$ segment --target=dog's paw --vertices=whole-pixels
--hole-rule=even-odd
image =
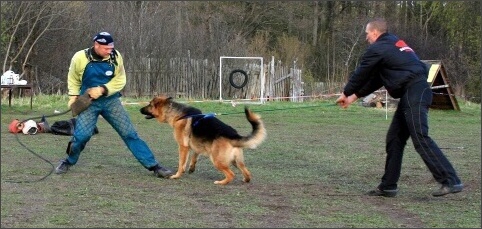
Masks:
[[[214,184],[219,185],[225,185],[229,183],[231,181],[229,181],[225,179],[224,180],[216,181],[214,181]]]
[[[181,173],[177,173],[169,177],[169,179],[177,179],[181,177]]]

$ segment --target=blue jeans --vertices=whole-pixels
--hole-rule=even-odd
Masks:
[[[147,145],[138,135],[132,123],[119,98],[114,96],[113,98],[107,97],[102,98],[93,101],[89,108],[82,112],[78,115],[73,134],[67,150],[71,150],[67,160],[72,165],[76,164],[82,151],[93,134],[98,120],[98,116],[102,115],[105,120],[112,126],[122,139],[134,156],[145,168],[149,169],[158,164],[153,154]]]
[[[432,90],[426,81],[421,81],[410,86],[401,98],[386,136],[386,157],[385,172],[378,187],[381,190],[392,190],[397,189],[397,183],[399,180],[401,170],[403,154],[408,138],[411,137],[415,149],[422,159],[437,182],[446,185],[460,184],[461,182],[455,170],[451,164],[434,141],[429,136],[428,115],[429,107],[432,102]]]

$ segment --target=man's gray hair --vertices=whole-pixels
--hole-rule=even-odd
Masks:
[[[376,18],[368,22],[369,26],[370,24],[370,29],[374,29],[382,33],[388,32],[387,23],[385,19],[381,18]]]

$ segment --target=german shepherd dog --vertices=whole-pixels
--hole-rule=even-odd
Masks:
[[[235,129],[221,121],[212,114],[203,114],[199,109],[183,104],[174,101],[172,97],[162,96],[157,96],[150,101],[148,105],[140,109],[140,113],[145,115],[146,119],[156,118],[160,123],[168,123],[173,129],[174,137],[178,144],[179,150],[179,161],[177,173],[171,176],[170,179],[180,178],[185,171],[187,164],[189,152],[192,148],[193,152],[189,167],[189,173],[194,172],[199,153],[209,157],[215,168],[216,168],[225,175],[225,179],[215,181],[214,184],[219,184],[224,185],[230,183],[234,178],[234,172],[230,169],[230,165],[237,167],[242,173],[244,178],[243,181],[248,183],[251,179],[251,174],[246,167],[244,163],[243,148],[249,148],[254,149],[264,141],[266,137],[266,130],[260,116],[254,113],[245,106],[245,114],[248,121],[252,127],[252,132],[246,136],[240,136]]]

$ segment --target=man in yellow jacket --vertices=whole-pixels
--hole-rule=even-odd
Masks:
[[[173,174],[172,171],[160,165],[156,160],[152,152],[147,145],[138,135],[128,115],[120,101],[121,91],[124,87],[126,83],[126,75],[122,56],[118,51],[114,49],[114,41],[111,35],[107,32],[100,32],[94,36],[92,47],[76,52],[72,58],[68,74],[68,89],[69,101],[68,103],[69,109],[80,94],[88,93],[92,101],[91,105],[85,110],[78,114],[74,130],[74,134],[68,144],[66,152],[68,154],[67,158],[61,160],[55,171],[58,175],[67,172],[71,166],[76,164],[82,151],[93,134],[98,120],[98,116],[102,115],[105,120],[111,125],[120,136],[128,148],[139,162],[147,169],[154,172],[157,177],[167,178]]]

